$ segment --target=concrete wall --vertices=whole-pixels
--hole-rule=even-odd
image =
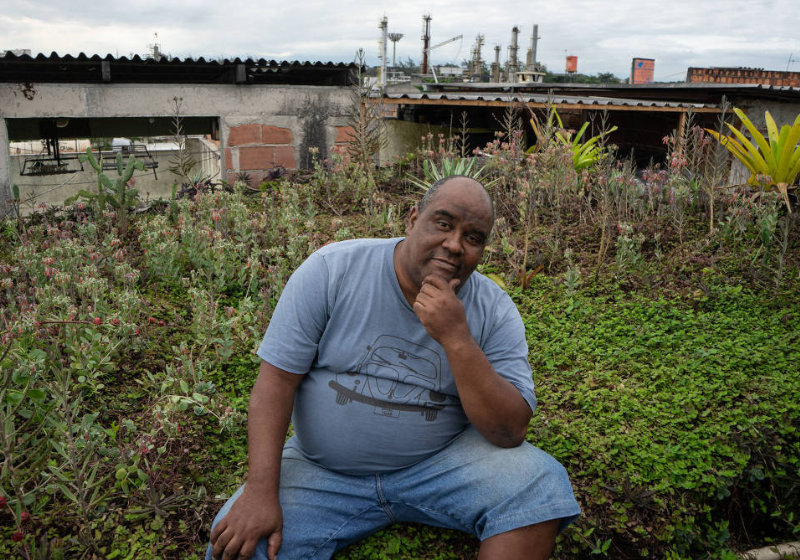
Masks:
[[[341,140],[353,99],[351,88],[326,86],[196,85],[122,84],[95,85],[38,83],[26,88],[23,84],[1,83],[0,88],[0,115],[3,119],[72,117],[79,118],[148,117],[172,117],[175,113],[175,98],[181,99],[181,112],[184,116],[219,117],[220,154],[223,176],[232,179],[238,171],[247,171],[257,185],[267,170],[281,165],[287,168],[310,168],[309,148],[316,147],[321,157],[326,158],[330,148]],[[4,214],[2,204],[10,195],[8,140],[4,121],[0,128],[0,215]]]
[[[765,112],[768,110],[779,128],[785,124],[792,125],[795,119],[800,113],[800,103],[796,103],[777,101],[759,100],[755,102],[751,101],[746,111],[747,116],[760,131],[761,129],[765,135],[767,131],[765,116]]]
[[[10,211],[11,206],[9,202],[12,198],[10,171],[11,171],[10,162],[9,143],[5,119],[0,119],[0,219]]]
[[[411,152],[423,145],[422,138],[431,132],[434,136],[434,145],[438,147],[438,134],[442,133],[448,138],[451,130],[447,127],[435,126],[423,123],[417,123],[393,119],[386,119],[384,123],[385,143],[380,152],[380,165],[386,165],[406,156]]]
[[[734,99],[732,102],[734,107],[742,108],[755,127],[766,137],[767,131],[765,112],[769,111],[779,129],[784,125],[792,125],[795,119],[800,113],[800,103],[768,100],[750,100],[746,101]],[[751,174],[739,161],[734,159],[729,178],[729,184],[739,184],[747,182]],[[734,118],[735,125],[749,138],[750,134],[738,118]]]

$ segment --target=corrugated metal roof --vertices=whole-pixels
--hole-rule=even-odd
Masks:
[[[543,95],[551,92],[556,95],[591,96],[690,103],[720,104],[723,95],[730,99],[769,99],[800,103],[800,88],[762,84],[702,83],[675,82],[671,83],[639,84],[542,83],[525,84],[452,82],[435,84],[429,83],[423,84],[426,91],[445,93],[466,92],[508,92]]]
[[[466,92],[440,93],[386,93],[383,97],[394,100],[407,99],[411,101],[420,100],[447,100],[456,102],[461,101],[479,101],[505,103],[517,102],[521,103],[585,105],[590,106],[641,107],[682,108],[716,108],[716,105],[701,103],[675,102],[591,96],[537,95],[514,93],[495,92],[471,93]]]
[[[649,91],[683,89],[760,89],[772,91],[800,92],[800,88],[794,88],[790,86],[780,86],[765,84],[717,83],[701,82],[675,82],[644,84],[577,83],[503,83],[481,82],[452,82],[450,83],[425,83],[426,88],[439,91],[458,90],[496,90],[507,91],[512,89],[516,91],[530,90],[589,89],[616,91]]]
[[[321,85],[348,85],[352,83],[351,73],[359,67],[352,63],[281,61],[249,58],[243,59],[168,58],[164,55],[158,59],[136,55],[132,57],[115,57],[109,54],[104,57],[81,53],[77,56],[56,54],[18,55],[8,51],[0,57],[0,82],[135,83],[223,83]]]

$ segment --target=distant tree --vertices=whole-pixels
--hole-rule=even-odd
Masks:
[[[617,84],[622,83],[622,80],[616,77],[613,73],[607,72],[598,73],[597,75],[589,75],[578,73],[570,75],[565,73],[561,74],[554,73],[547,71],[545,76],[544,81],[550,83],[590,83],[603,84],[601,83]]]
[[[596,75],[600,83],[604,83],[617,84],[622,83],[622,80],[614,75],[613,73],[609,72],[603,72]]]
[[[406,61],[399,60],[396,65],[397,70],[401,71],[407,74],[419,73],[419,66],[411,57],[407,57]]]

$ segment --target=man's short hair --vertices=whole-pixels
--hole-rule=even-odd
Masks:
[[[491,222],[490,227],[493,227],[495,216],[495,211],[493,199],[484,185],[478,180],[472,177],[461,175],[452,175],[440,179],[434,182],[428,189],[418,203],[418,211],[421,213],[435,197],[439,188],[453,179],[462,178],[470,179],[479,185],[483,190],[489,202],[491,213]]]

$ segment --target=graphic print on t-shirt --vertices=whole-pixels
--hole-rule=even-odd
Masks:
[[[447,396],[441,392],[441,359],[439,354],[425,347],[395,336],[381,335],[367,348],[367,353],[355,373],[339,373],[329,384],[336,392],[335,398],[338,405],[346,405],[354,401],[375,407],[375,415],[398,418],[401,412],[417,412],[423,415],[427,421],[435,420],[439,410],[443,409]]]

